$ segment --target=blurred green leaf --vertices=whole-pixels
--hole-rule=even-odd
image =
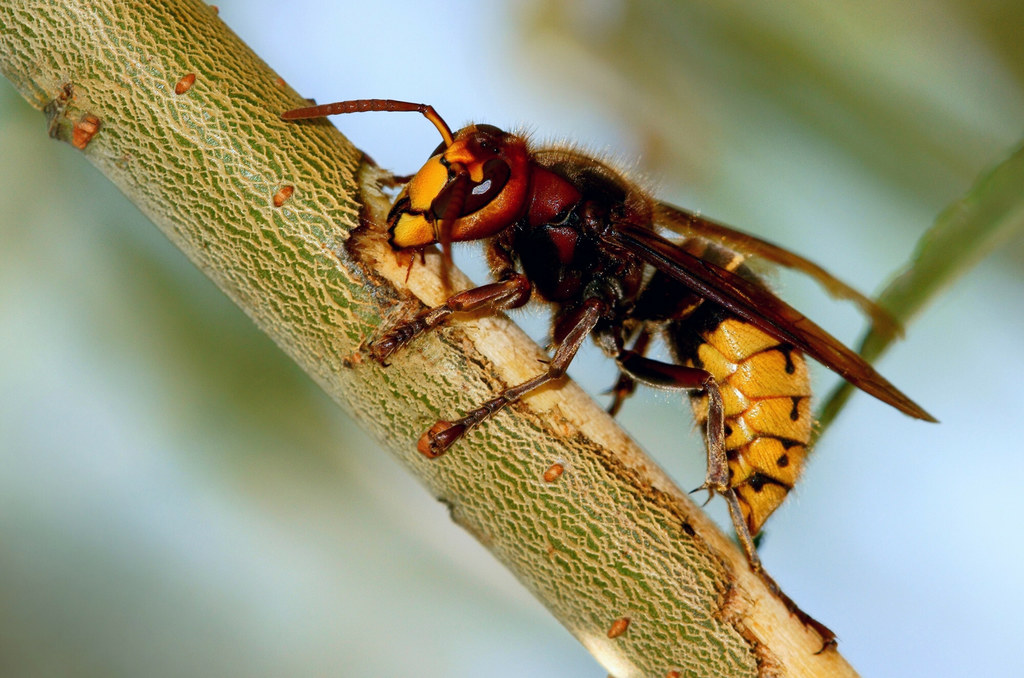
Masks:
[[[928,302],[998,247],[1024,231],[1024,143],[1000,164],[982,175],[965,196],[942,211],[933,225],[920,240],[907,266],[879,296],[878,302],[887,309],[905,326]],[[832,392],[818,414],[820,436],[842,408],[852,392],[852,386],[845,381]],[[857,352],[869,361],[876,360],[890,345],[895,337],[871,327],[862,340]]]

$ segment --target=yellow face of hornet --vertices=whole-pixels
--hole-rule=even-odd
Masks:
[[[489,237],[514,223],[525,210],[529,184],[529,154],[524,139],[489,125],[474,125],[459,130],[451,144],[438,150],[412,178],[397,198],[388,218],[391,245],[397,250],[421,249],[436,242],[477,240]],[[448,233],[440,232],[443,224]]]
[[[428,218],[431,203],[449,181],[448,169],[442,162],[443,155],[432,156],[426,163],[413,177],[400,194],[388,219],[391,244],[397,249],[405,249],[427,246],[439,240],[439,234],[435,232],[435,221]],[[399,205],[403,205],[402,210],[397,209]]]

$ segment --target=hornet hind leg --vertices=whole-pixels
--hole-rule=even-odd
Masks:
[[[616,358],[621,370],[634,380],[662,388],[704,391],[708,397],[707,440],[708,470],[704,484],[699,488],[721,495],[726,501],[734,528],[752,570],[756,572],[771,592],[782,600],[790,611],[806,626],[815,630],[823,639],[822,652],[835,644],[835,635],[829,628],[801,610],[779,587],[774,580],[764,571],[751,534],[743,517],[736,491],[729,484],[729,472],[724,429],[725,418],[723,402],[719,385],[712,375],[705,370],[650,359],[633,350],[623,350]]]

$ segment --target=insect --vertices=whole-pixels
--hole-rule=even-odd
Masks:
[[[805,622],[817,628],[828,645],[832,632],[803,613],[780,591],[762,567],[752,538],[797,482],[811,439],[810,387],[805,356],[814,358],[856,386],[910,416],[929,421],[934,419],[848,348],[769,291],[745,262],[755,257],[803,272],[836,297],[852,301],[879,326],[897,329],[883,309],[812,262],[768,242],[656,200],[604,162],[569,147],[532,148],[524,136],[484,124],[466,126],[454,133],[430,105],[366,98],[297,109],[282,114],[287,121],[366,111],[419,112],[436,126],[443,142],[399,193],[387,217],[389,243],[395,251],[415,254],[440,243],[447,276],[452,241],[483,241],[494,282],[452,294],[446,302],[390,329],[368,347],[381,364],[406,344],[460,313],[495,313],[523,306],[535,296],[551,304],[553,355],[544,373],[507,389],[458,419],[438,422],[419,440],[418,450],[431,459],[444,454],[464,433],[541,385],[562,377],[583,342],[590,335],[621,370],[610,409],[613,414],[638,383],[687,391],[707,445],[708,469],[702,488],[723,497],[750,564]],[[674,359],[670,362],[646,357],[653,339],[664,339]],[[658,232],[663,228],[674,233],[672,240]]]

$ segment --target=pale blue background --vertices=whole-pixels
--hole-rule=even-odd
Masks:
[[[73,149],[45,138],[45,121],[0,82],[0,663],[4,676],[605,676],[604,670],[389,457],[377,448]],[[471,120],[529,128],[538,140],[571,139],[629,162],[665,197],[767,236],[812,257],[865,290],[878,290],[935,216],[1021,138],[1024,109],[1020,16],[994,2],[792,3],[771,12],[728,2],[649,6],[660,32],[626,46],[633,61],[624,76],[603,44],[634,18],[619,2],[455,3],[290,3],[221,1],[219,14],[296,89],[319,100],[387,96],[431,103],[455,126]],[[838,632],[843,653],[864,675],[1022,675],[1021,491],[1024,463],[1020,442],[1024,250],[1017,241],[984,262],[925,312],[881,365],[882,371],[943,421],[939,426],[917,423],[864,396],[857,396],[823,442],[798,491],[770,522],[761,556],[792,598]],[[621,420],[685,488],[703,479],[703,452],[677,396],[646,392],[629,403]],[[414,115],[365,115],[336,122],[380,163],[401,173],[414,171],[437,142],[435,131]],[[856,340],[862,320],[797,277],[781,275],[785,296],[846,341]],[[613,371],[590,350],[572,373],[595,394],[611,384]],[[556,31],[559,9],[585,42]],[[524,323],[542,338],[544,316],[522,315]],[[469,247],[461,259],[482,270]],[[818,371],[822,392],[834,382]]]

